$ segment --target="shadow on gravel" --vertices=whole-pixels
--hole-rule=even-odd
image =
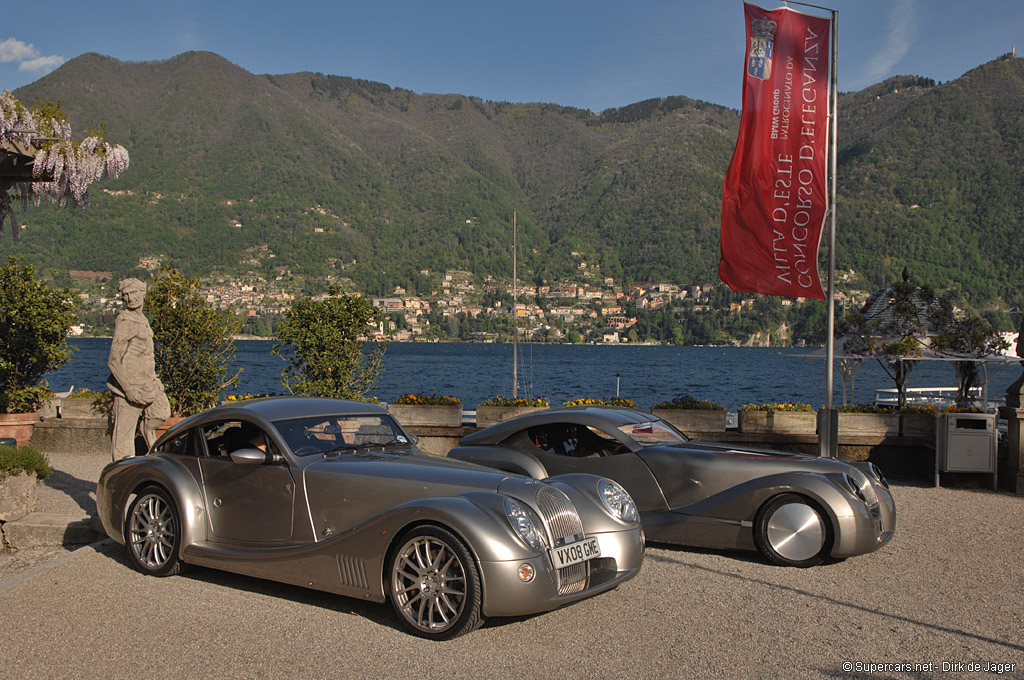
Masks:
[[[172,578],[185,578],[221,587],[235,589],[269,597],[282,599],[338,613],[362,617],[383,627],[406,633],[389,602],[378,603],[345,596],[199,566],[185,564],[181,574]],[[127,569],[135,571],[124,546],[110,540],[96,545],[97,552],[111,559]],[[499,627],[538,616],[538,614],[518,617],[487,618],[482,628]]]
[[[802,589],[747,576],[727,572],[691,563],[687,563],[675,558],[647,554],[646,559],[682,566],[730,579],[761,585],[773,589],[826,602],[833,605],[870,614],[936,631],[964,637],[1018,651],[1024,652],[1024,645],[994,638],[951,627],[926,622],[899,615],[873,609]],[[732,554],[732,553],[712,551],[693,551],[708,554]],[[829,568],[827,563],[814,569]],[[851,677],[846,673],[843,677]]]
[[[64,493],[73,499],[81,508],[86,515],[93,516],[97,514],[96,504],[93,496],[96,490],[96,481],[83,480],[56,469],[52,475],[44,481],[44,485],[50,488]]]

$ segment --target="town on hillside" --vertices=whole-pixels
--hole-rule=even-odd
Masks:
[[[396,341],[440,341],[457,340],[481,342],[510,341],[515,331],[521,339],[543,342],[804,345],[811,331],[801,332],[796,318],[823,316],[823,306],[804,299],[771,298],[736,293],[717,283],[623,282],[602,274],[600,265],[586,260],[582,253],[575,253],[576,273],[571,279],[539,284],[517,281],[513,319],[513,288],[511,277],[502,280],[489,275],[481,278],[467,271],[421,269],[417,280],[397,286],[386,295],[366,295],[343,276],[344,265],[337,267],[342,275],[313,282],[283,266],[272,267],[270,275],[254,273],[201,277],[201,294],[214,308],[234,312],[243,322],[243,337],[272,337],[277,324],[298,298],[325,298],[333,285],[349,294],[367,297],[384,315],[376,335]],[[80,320],[73,333],[88,336],[109,334],[120,304],[113,272],[73,270],[69,272],[69,286],[78,292]],[[839,293],[840,304],[853,308],[867,298],[867,291]],[[159,258],[141,257],[137,268],[154,272],[162,265]],[[252,266],[266,260],[268,253],[261,252],[242,262]],[[845,282],[856,276],[850,271],[842,276]]]

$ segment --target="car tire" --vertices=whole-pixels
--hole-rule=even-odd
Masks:
[[[181,537],[180,517],[175,503],[165,489],[155,486],[150,486],[140,490],[129,508],[125,522],[125,539],[131,561],[135,568],[145,574],[162,577],[179,574],[183,565],[179,556]]]
[[[439,526],[423,526],[414,529],[397,540],[388,560],[389,598],[403,625],[415,635],[434,640],[447,640],[467,633],[482,625],[482,587],[475,561],[463,542],[451,532]]]
[[[818,565],[824,561],[831,550],[833,539],[833,529],[828,519],[816,504],[805,497],[792,493],[786,493],[772,497],[758,511],[754,524],[754,539],[756,547],[769,562],[780,566],[807,567]]]

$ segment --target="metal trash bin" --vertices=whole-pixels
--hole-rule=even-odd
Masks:
[[[939,486],[939,471],[948,472],[987,473],[993,475],[993,489],[997,489],[997,434],[994,414],[980,413],[942,413],[938,420],[936,430],[936,459],[935,486]]]

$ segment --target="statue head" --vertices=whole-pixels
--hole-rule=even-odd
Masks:
[[[121,280],[119,286],[119,291],[128,309],[138,309],[142,307],[143,302],[146,290],[146,284],[135,278],[128,278]]]

